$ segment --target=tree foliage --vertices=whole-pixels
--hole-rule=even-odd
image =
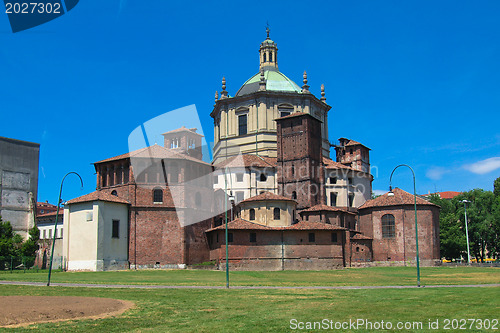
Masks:
[[[493,192],[495,197],[500,197],[500,177],[498,177],[494,182],[494,192]]]
[[[450,200],[445,200],[435,196],[431,197],[430,201],[441,206],[440,219],[440,229],[441,255],[448,259],[458,258],[460,257],[467,258],[467,243],[465,223],[465,211],[467,211],[468,231],[471,258],[477,258],[478,261],[482,261],[487,257],[497,258],[500,254],[500,195],[496,195],[496,191],[493,192],[480,189],[475,189],[464,193]],[[500,177],[495,182],[495,189],[500,191]],[[464,204],[464,200],[470,201]]]
[[[29,230],[29,238],[25,240],[18,234],[14,233],[11,225],[9,221],[3,222],[0,215],[0,257],[14,256],[19,257],[34,257],[39,247],[38,242],[40,234],[39,229],[35,226]]]

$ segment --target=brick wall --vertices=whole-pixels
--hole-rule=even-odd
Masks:
[[[412,205],[396,206],[360,209],[360,230],[366,236],[373,238],[373,261],[401,261],[414,260],[416,256],[415,227],[415,221],[414,208]],[[418,232],[419,240],[419,255],[421,260],[432,260],[440,258],[439,249],[439,207],[431,206],[421,205],[417,207]],[[395,219],[395,237],[391,238],[384,238],[382,235],[382,217],[386,214],[392,214]]]

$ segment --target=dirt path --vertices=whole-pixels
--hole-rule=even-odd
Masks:
[[[12,327],[23,326],[36,323],[62,321],[76,319],[97,319],[121,314],[134,305],[132,302],[106,298],[90,297],[56,296],[0,296],[0,327]]]

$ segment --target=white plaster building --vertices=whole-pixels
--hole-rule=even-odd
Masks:
[[[63,238],[63,255],[66,259],[66,270],[82,270],[99,271],[123,269],[129,269],[128,256],[128,227],[129,205],[128,201],[102,191],[97,191],[68,201],[64,211]]]

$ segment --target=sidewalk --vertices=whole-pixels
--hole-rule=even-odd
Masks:
[[[51,283],[51,286],[68,287],[104,288],[117,288],[140,289],[226,289],[226,286],[183,286],[161,285],[132,285],[110,284],[94,284],[72,283]],[[230,286],[230,289],[314,289],[333,289],[344,290],[367,289],[415,289],[419,287],[416,286]],[[500,287],[500,284],[477,284],[473,285],[424,285],[419,288],[464,288]],[[33,282],[11,281],[0,281],[0,285],[14,285],[35,286],[46,287],[46,282]]]

